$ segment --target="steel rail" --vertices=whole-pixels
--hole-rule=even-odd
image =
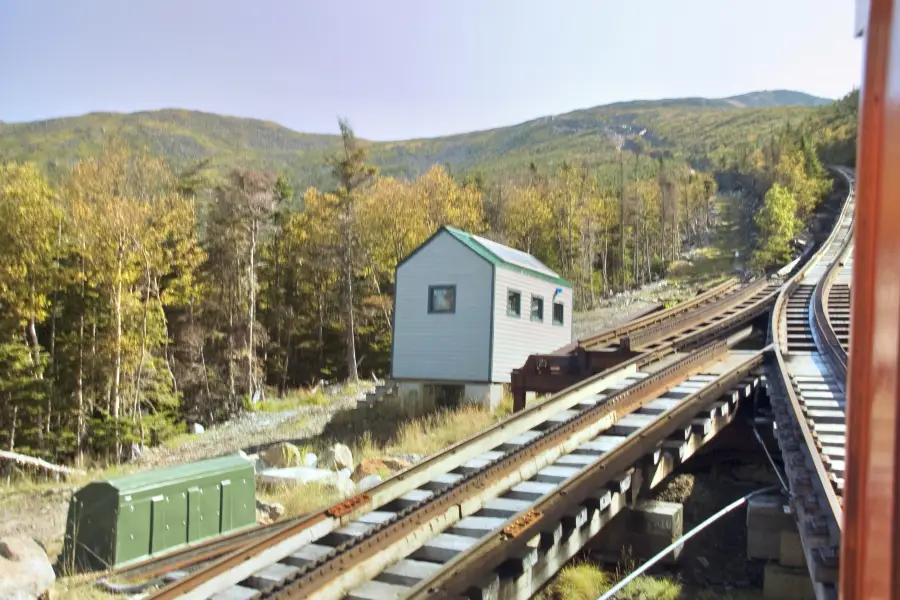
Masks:
[[[165,588],[152,597],[159,600],[179,597],[193,590],[205,589],[209,581],[227,579],[234,585],[249,575],[248,562],[264,555],[269,556],[273,562],[288,555],[299,547],[348,523],[352,518],[379,507],[426,483],[436,472],[448,472],[488,449],[543,422],[551,416],[574,405],[603,388],[616,375],[624,377],[645,365],[657,361],[685,347],[699,345],[722,335],[766,311],[776,295],[776,289],[736,315],[718,322],[709,323],[684,337],[678,344],[666,343],[653,351],[640,355],[569,387],[538,404],[533,405],[421,462],[362,494],[297,520],[261,539],[256,539],[203,569]],[[713,289],[721,291],[724,285]]]
[[[701,293],[686,301],[671,307],[634,320],[622,325],[604,330],[577,341],[577,345],[587,348],[591,348],[604,344],[616,343],[623,337],[644,328],[650,327],[682,314],[692,311],[706,303],[727,293],[740,284],[736,278],[730,278],[722,283]]]
[[[426,483],[438,472],[448,472],[483,452],[546,421],[549,417],[575,405],[581,400],[598,392],[618,375],[625,377],[647,364],[658,361],[676,352],[674,347],[667,345],[647,354],[638,356],[571,386],[538,404],[534,404],[418,463],[365,492],[293,522],[269,536],[255,541],[211,564],[206,568],[160,590],[150,598],[161,600],[173,599],[199,588],[230,570],[234,573],[230,578],[236,584],[241,578],[239,566],[267,552],[274,546],[294,540],[297,544],[292,544],[277,553],[286,556],[293,551],[292,547],[329,532],[347,523],[351,518],[379,507]]]
[[[543,464],[597,435],[614,424],[622,416],[631,413],[656,394],[676,384],[726,353],[726,342],[717,342],[693,353],[637,383],[612,394],[604,401],[546,430],[542,435],[526,445],[508,451],[490,464],[435,492],[434,496],[403,510],[392,519],[377,526],[316,563],[300,569],[293,575],[263,591],[259,598],[339,598],[339,591],[360,582],[367,573],[374,574],[404,556],[410,545],[427,540],[480,506],[480,499],[494,497],[537,472]]]
[[[836,276],[841,268],[841,264],[851,249],[853,240],[852,228],[836,255],[816,287],[812,300],[811,323],[815,338],[822,342],[819,346],[829,363],[836,382],[846,396],[846,386],[848,355],[833,328],[829,314],[828,306],[829,292]],[[855,196],[852,182],[846,172],[842,169],[836,167],[835,171],[839,172],[845,179],[850,187],[850,191],[838,224],[833,230],[836,235],[844,226],[847,211]],[[850,217],[850,228],[854,218]]]
[[[472,547],[445,564],[438,573],[417,585],[407,597],[414,600],[464,597],[473,582],[484,580],[499,568],[507,558],[525,550],[535,537],[550,531],[577,507],[583,504],[617,476],[629,469],[647,455],[648,449],[654,447],[690,422],[698,412],[719,398],[762,364],[768,348],[757,352],[740,364],[681,401],[677,406],[643,428],[630,435],[625,442],[602,455],[600,459],[560,485],[556,490],[539,499],[526,511],[518,514],[507,521],[507,526],[495,530]],[[509,526],[519,524],[514,536],[509,534]],[[537,519],[528,517],[528,513],[539,515]]]
[[[778,428],[776,432],[785,460],[785,466],[792,492],[792,505],[800,523],[799,531],[807,557],[808,566],[814,582],[834,583],[837,553],[842,525],[842,505],[832,484],[806,414],[795,390],[783,354],[787,336],[784,326],[787,302],[808,272],[820,263],[834,242],[850,209],[853,196],[852,182],[843,170],[835,169],[852,185],[829,235],[808,262],[792,276],[782,288],[775,303],[769,332],[774,344],[771,360],[776,372],[769,382],[777,386],[785,399],[783,412],[774,403]],[[816,335],[819,319],[810,314],[810,326]],[[824,522],[818,502],[819,498],[824,499]],[[810,477],[806,469],[808,462],[815,477]]]
[[[765,288],[767,284],[766,279],[759,279],[739,288],[732,293],[718,297],[710,302],[699,307],[695,310],[685,312],[653,326],[640,329],[622,338],[620,344],[624,349],[634,350],[641,347],[645,347],[675,333],[689,329],[694,326],[710,320],[747,300]]]

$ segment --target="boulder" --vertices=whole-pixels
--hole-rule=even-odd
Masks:
[[[318,459],[317,455],[311,452],[307,452],[307,453],[303,455],[303,466],[310,467],[317,467]]]
[[[325,464],[326,467],[338,470],[344,468],[353,469],[353,462],[351,450],[344,444],[336,443],[330,450],[328,458]]]
[[[295,445],[285,442],[271,446],[260,453],[260,457],[266,465],[276,468],[284,468],[302,464],[302,458],[299,450]]]
[[[55,581],[55,574],[52,565],[45,552],[35,540],[24,536],[10,536],[0,540],[0,598],[11,600],[29,600],[39,597],[47,592]]]
[[[360,480],[357,484],[357,491],[362,492],[367,490],[378,485],[383,481],[380,475],[375,474],[366,476]]]
[[[326,483],[330,481],[338,479],[337,475],[333,472],[326,469],[321,469],[305,467],[292,467],[288,468],[274,468],[266,469],[258,475],[258,480],[265,484],[276,485],[302,485],[314,482],[321,482]]]
[[[199,423],[193,423],[191,427],[191,432],[196,435],[203,434],[205,430],[203,426]]]
[[[256,509],[258,513],[262,513],[271,521],[275,521],[284,515],[285,509],[282,504],[275,502],[267,502],[257,499],[256,504]]]
[[[346,498],[353,495],[356,491],[356,486],[350,478],[344,478],[338,476],[327,482],[328,484],[332,486],[338,491],[342,498]]]
[[[366,458],[368,459],[362,459],[353,472],[352,479],[358,482],[369,476],[376,475],[382,476],[381,475],[391,471],[383,459],[372,459]]]

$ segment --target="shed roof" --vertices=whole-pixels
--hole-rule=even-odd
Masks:
[[[419,248],[423,247],[442,231],[446,232],[486,260],[494,265],[524,273],[556,284],[571,289],[572,285],[535,257],[527,253],[450,226],[443,226]]]
[[[108,479],[102,482],[116,489],[123,494],[133,493],[157,486],[161,483],[173,484],[203,476],[231,473],[237,468],[251,466],[248,460],[238,454],[234,454],[215,458],[163,468],[150,470]]]

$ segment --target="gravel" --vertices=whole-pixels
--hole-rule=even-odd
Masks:
[[[252,454],[264,447],[286,439],[297,440],[318,435],[337,412],[355,407],[359,394],[340,391],[330,398],[328,404],[309,406],[301,406],[293,410],[277,412],[258,412],[244,413],[234,420],[210,427],[202,434],[174,447],[160,446],[146,449],[141,457],[134,462],[142,468],[153,468],[216,457],[243,450]]]

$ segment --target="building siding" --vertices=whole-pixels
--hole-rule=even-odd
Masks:
[[[552,318],[553,295],[558,285],[498,266],[495,274],[493,336],[492,381],[507,383],[511,381],[511,371],[522,366],[530,354],[552,352],[570,343],[572,336],[572,290],[563,286],[563,293],[556,299],[564,304],[564,326],[553,325]],[[507,292],[510,288],[521,293],[521,316],[517,318],[507,315]],[[544,297],[544,322],[535,322],[530,319],[531,294]]]
[[[392,376],[396,379],[481,382],[488,381],[490,368],[491,298],[492,264],[443,231],[397,268],[396,274]],[[456,285],[456,306],[453,314],[428,314],[428,289],[430,285]]]

